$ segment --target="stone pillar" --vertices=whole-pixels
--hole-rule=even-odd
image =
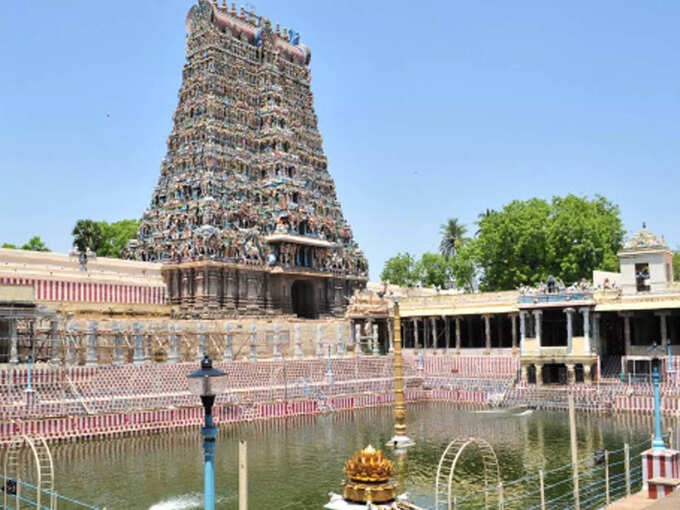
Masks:
[[[591,348],[590,325],[590,308],[584,307],[579,310],[583,316],[583,326],[584,348],[584,352],[587,356],[591,354]]]
[[[456,354],[460,355],[461,345],[461,318],[456,316],[455,321],[455,342]]]
[[[379,354],[378,337],[378,325],[373,323],[372,328],[372,353],[374,356]]]
[[[78,342],[78,324],[72,321],[68,326],[67,344],[66,351],[66,360],[67,364],[74,365],[78,365],[78,354],[77,350]]]
[[[251,322],[249,343],[250,347],[250,361],[256,362],[258,358],[257,353],[257,341],[256,324]]]
[[[355,331],[354,339],[355,343],[354,348],[354,354],[355,356],[359,356],[361,348],[361,327],[359,323],[357,322],[354,326],[354,333]]]
[[[279,326],[276,322],[273,327],[274,327],[273,337],[272,340],[274,345],[273,350],[273,357],[277,360],[281,360],[282,356],[280,348],[280,343]]]
[[[526,383],[528,383],[528,365],[524,364],[522,364],[521,367],[521,382]]]
[[[431,325],[432,339],[432,343],[431,347],[433,351],[437,349],[437,332],[436,317],[430,317]]]
[[[389,354],[394,352],[394,337],[393,322],[389,316],[386,321],[388,333],[389,351],[388,349]]]
[[[133,359],[133,364],[138,365],[143,365],[144,363],[143,324],[136,321],[133,325],[133,344],[134,348]]]
[[[56,319],[52,319],[50,322],[50,333],[51,355],[51,363],[59,363],[59,356],[58,329],[59,321]]]
[[[301,330],[301,324],[296,324],[294,328],[294,332],[295,338],[294,337],[295,349],[295,359],[302,359],[303,357],[302,341]]]
[[[123,328],[121,322],[114,322],[112,326],[113,334],[113,365],[118,366],[124,364],[125,360],[123,354],[123,348],[122,350],[123,342]]]
[[[621,315],[624,317],[624,329],[625,351],[625,355],[632,355],[631,326],[630,321],[633,315],[629,312],[626,312]]]
[[[664,354],[667,354],[667,346],[669,342],[668,339],[668,331],[667,318],[671,313],[667,311],[662,311],[654,313],[659,317],[660,321],[661,346],[662,346]]]
[[[536,386],[542,386],[543,384],[543,372],[542,374],[543,367],[543,363],[537,363],[535,364],[536,370]]]
[[[512,340],[512,349],[513,355],[515,355],[517,351],[517,314],[513,312],[510,316],[511,322],[511,326],[512,330],[511,334]]]
[[[97,366],[98,362],[97,349],[97,337],[98,321],[90,321],[88,324],[88,346],[86,360],[86,366]]]
[[[10,358],[9,362],[12,364],[18,364],[18,350],[17,327],[17,323],[16,319],[11,319],[8,321],[9,325],[10,347]]]
[[[225,333],[224,334],[224,361],[233,361],[233,332],[231,323],[226,323],[224,329]]]
[[[575,367],[573,363],[568,363],[566,364],[567,372],[567,381],[569,385],[573,385],[575,382]]]
[[[419,336],[418,325],[417,319],[412,319],[413,326],[414,330],[414,348],[420,350]]]
[[[520,327],[520,355],[524,354],[524,348],[526,337],[526,321],[527,311],[519,311]]]
[[[567,330],[567,353],[570,354],[572,353],[573,335],[573,315],[575,311],[573,308],[566,308],[564,311],[567,317],[567,322],[566,326]]]
[[[587,385],[591,385],[592,383],[591,365],[587,363],[584,363],[583,365],[584,383]]]
[[[600,323],[601,313],[593,313],[592,318],[592,337],[595,349],[598,354],[602,356],[603,352],[601,345],[600,334]],[[591,351],[592,353],[592,346]]]
[[[492,316],[489,314],[483,316],[485,324],[485,354],[489,355],[491,352],[491,325],[490,321]]]
[[[450,348],[451,333],[450,328],[450,322],[449,317],[445,316],[441,316],[444,321],[445,327],[444,331],[445,333],[445,350],[448,355]]]
[[[423,317],[423,322],[424,326],[423,333],[423,349],[427,349],[427,343],[430,338],[430,331],[429,322],[427,317]]]
[[[175,364],[179,362],[179,344],[177,332],[179,328],[176,324],[172,323],[168,323],[167,327],[168,329],[168,353],[166,361],[166,364]]]
[[[205,332],[206,327],[204,323],[199,323],[197,331],[197,342],[196,359],[200,366],[201,361],[203,358],[204,354],[207,354],[207,336]]]
[[[317,358],[323,358],[324,356],[323,348],[322,341],[323,343],[322,326],[319,324],[317,324],[316,333],[316,354]]]
[[[343,337],[342,332],[343,334],[342,327],[342,323],[339,322],[337,326],[337,338],[336,355],[339,357],[343,357],[345,353],[345,349]]]
[[[535,322],[535,330],[536,350],[536,354],[540,354],[541,342],[542,310],[535,310],[533,311]]]

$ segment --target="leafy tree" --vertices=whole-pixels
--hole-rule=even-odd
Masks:
[[[676,281],[680,281],[680,250],[674,252],[673,257],[672,263],[673,267],[674,279]]]
[[[1,247],[1,248],[10,249],[17,249],[17,246],[13,244],[9,243],[3,243]]]
[[[128,241],[136,235],[139,223],[138,220],[130,219],[126,220],[121,220],[110,224],[104,221],[97,222],[101,230],[103,241],[96,251],[96,255],[109,257],[120,258],[123,250],[126,246]]]
[[[618,206],[599,195],[592,200],[570,194],[565,197],[554,197],[551,204],[552,210],[548,225],[549,271],[566,282],[574,282],[584,279],[592,279],[592,270],[618,271],[619,263],[617,254],[622,246],[624,234]]]
[[[462,243],[463,244],[466,240],[465,235],[467,231],[466,227],[458,222],[458,218],[452,218],[440,227],[440,233],[442,237],[439,250],[442,255],[446,257],[450,257],[456,253]]]
[[[544,200],[535,198],[527,201],[515,200],[504,206],[501,211],[488,211],[478,218],[479,231],[474,241],[475,262],[483,269],[480,285],[483,290],[494,290],[513,289],[523,284],[536,284],[547,277],[550,270],[547,258],[548,248],[548,224],[552,207]]]
[[[21,246],[22,251],[23,250],[37,251],[44,252],[49,252],[50,250],[44,243],[39,236],[35,236],[30,238],[28,242]]]
[[[475,278],[477,271],[477,267],[475,261],[475,243],[466,243],[458,249],[454,256],[449,259],[451,275],[451,277],[458,289],[469,291],[474,290]]]
[[[551,203],[536,198],[525,201],[513,201],[498,211],[487,211],[478,219],[479,230],[474,242],[475,260],[482,272],[481,287],[485,290],[504,290],[516,288],[521,285],[534,285],[544,280],[551,274],[568,283],[592,277],[592,270],[599,269],[613,271],[618,269],[617,253],[622,246],[623,232],[618,207],[600,195],[591,200],[573,195],[554,197]]]
[[[99,224],[89,219],[82,219],[77,221],[72,232],[74,239],[73,245],[77,247],[80,252],[84,253],[88,250],[95,252],[101,249],[104,241],[103,233]]]
[[[415,267],[415,277],[424,287],[433,287],[446,288],[448,283],[451,279],[451,265],[448,258],[443,255],[435,253],[424,253],[421,258],[417,263]]]
[[[413,256],[409,253],[400,253],[395,256],[387,260],[380,277],[382,281],[401,286],[413,286],[417,283],[416,270],[416,262]]]

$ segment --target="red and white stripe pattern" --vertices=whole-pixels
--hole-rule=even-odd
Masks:
[[[652,482],[653,479],[663,478],[670,479],[676,479],[680,478],[680,451],[668,449],[657,451],[651,449],[642,453],[642,468],[643,490],[647,489],[649,499],[657,499],[670,494],[674,490],[673,486]]]
[[[109,283],[54,280],[0,277],[0,285],[21,285],[34,287],[34,299],[40,301],[81,302],[104,303],[147,304],[166,304],[166,286],[158,286],[130,285]]]

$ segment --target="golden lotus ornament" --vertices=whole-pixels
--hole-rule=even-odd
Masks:
[[[383,456],[381,450],[375,450],[370,444],[364,449],[354,454],[353,458],[346,462],[344,472],[348,479],[343,482],[343,498],[349,501],[359,503],[387,503],[393,501],[396,496],[396,485],[389,482],[394,473],[394,468],[392,462]]]

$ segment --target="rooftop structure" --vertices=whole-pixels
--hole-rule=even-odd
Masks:
[[[269,20],[251,13],[201,0],[191,8],[186,19],[187,51],[182,84],[167,151],[149,209],[143,215],[137,238],[129,243],[126,256],[138,260],[163,262],[171,304],[179,304],[188,315],[209,317],[250,314],[296,313],[301,316],[342,315],[353,290],[366,284],[368,266],[343,215],[328,168],[314,110],[309,67],[311,53],[294,30],[274,28]]]

